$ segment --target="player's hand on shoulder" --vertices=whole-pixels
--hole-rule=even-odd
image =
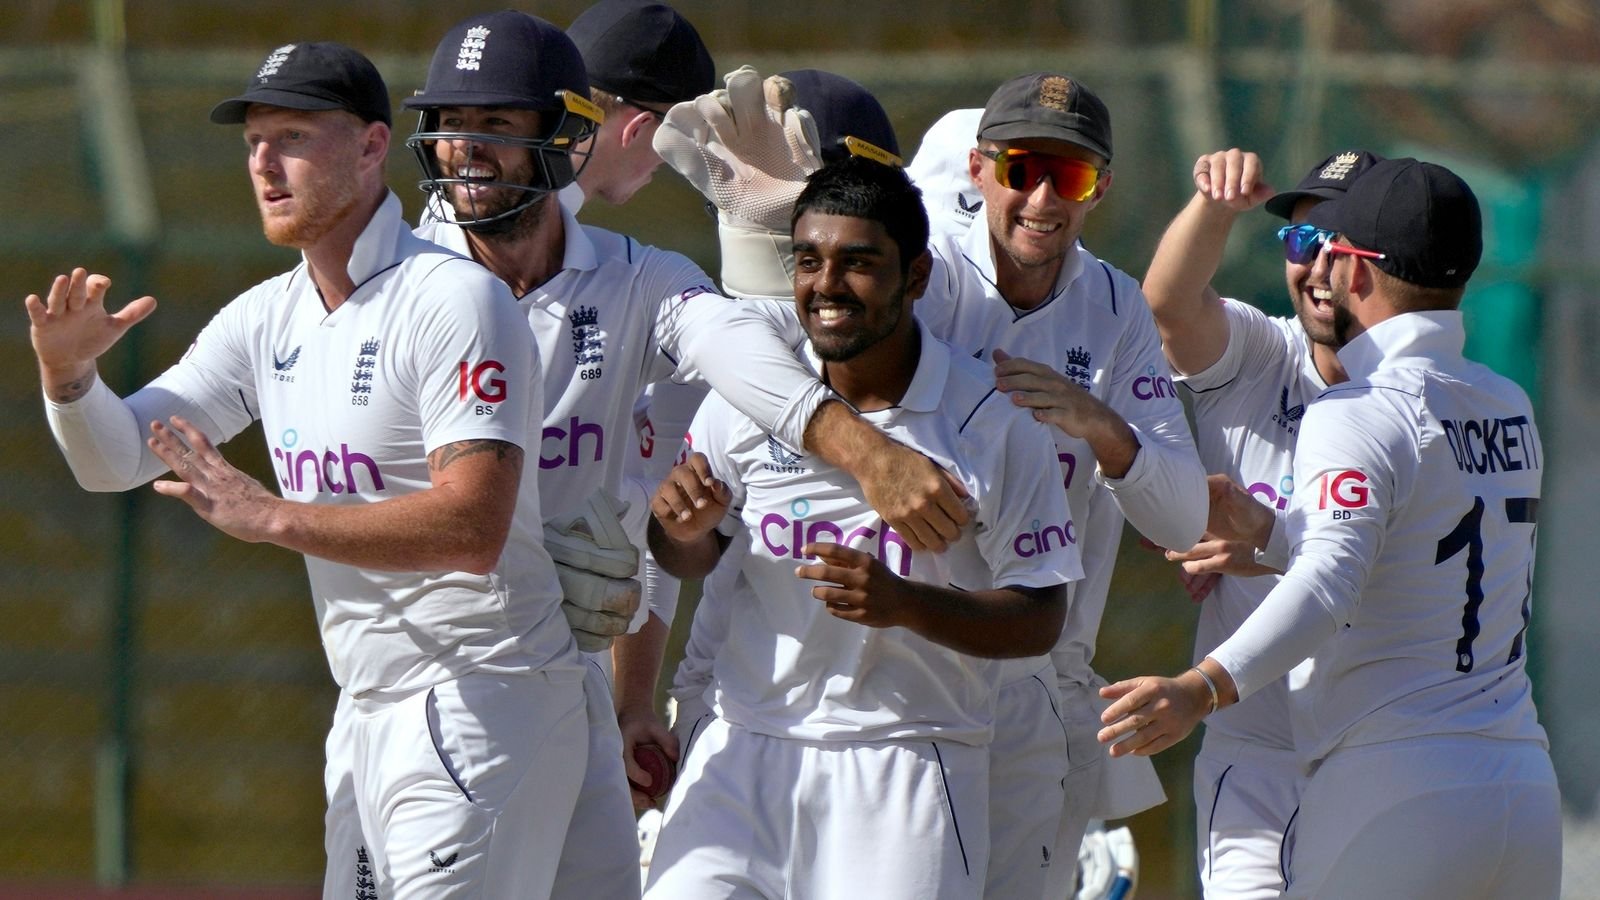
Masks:
[[[812,596],[824,604],[832,616],[870,627],[882,628],[910,624],[916,602],[905,581],[893,573],[880,561],[865,551],[830,542],[819,542],[806,545],[801,552],[818,562],[796,567],[795,573],[798,578],[824,583],[812,588]]]
[[[713,475],[707,457],[701,453],[692,453],[686,462],[676,465],[658,486],[651,502],[652,515],[669,538],[678,541],[694,540],[711,531],[725,517],[731,498],[731,492],[726,484]]]
[[[1237,148],[1202,155],[1195,161],[1193,177],[1197,192],[1212,201],[1236,212],[1242,212],[1266,202],[1276,192],[1266,180],[1264,165],[1257,154]]]

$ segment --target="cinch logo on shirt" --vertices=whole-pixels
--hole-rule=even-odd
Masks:
[[[830,542],[865,550],[903,577],[909,577],[913,553],[902,537],[879,518],[874,520],[872,525],[856,527],[847,532],[839,523],[819,519],[809,520],[803,517],[809,512],[809,503],[801,498],[790,505],[793,520],[779,513],[768,513],[761,518],[758,529],[761,542],[777,558],[806,559],[801,549],[808,543]],[[892,547],[894,559],[889,558]]]
[[[584,422],[574,415],[565,429],[558,425],[545,425],[542,431],[540,469],[549,469],[564,466],[576,467],[586,462],[581,457],[586,438],[592,438],[592,454],[587,461],[597,463],[603,458],[604,430],[601,424]],[[553,454],[548,455],[543,451],[552,441],[556,442]]]
[[[1028,558],[1076,543],[1075,525],[1070,519],[1060,525],[1046,525],[1041,528],[1041,520],[1035,519],[1030,525],[1030,530],[1017,535],[1012,542],[1013,551],[1021,558]]]
[[[1256,482],[1248,486],[1247,491],[1267,505],[1280,510],[1285,509],[1293,493],[1294,483],[1292,475],[1285,475],[1280,481],[1277,489],[1264,482]]]
[[[1319,509],[1328,509],[1331,504],[1345,510],[1365,508],[1369,505],[1371,489],[1367,485],[1369,479],[1363,472],[1356,470],[1345,470],[1339,472],[1326,474],[1322,477],[1319,488]]]
[[[281,486],[287,491],[341,494],[358,492],[364,489],[380,493],[385,488],[379,467],[372,457],[350,449],[348,444],[341,443],[337,452],[333,450],[294,449],[300,440],[296,429],[286,429],[280,440],[280,445],[272,448],[274,468]],[[364,469],[366,488],[358,484],[357,477]]]
[[[1155,366],[1147,366],[1147,375],[1135,379],[1132,385],[1132,392],[1137,399],[1145,400],[1174,397],[1176,393],[1173,384],[1168,377],[1158,374]]]

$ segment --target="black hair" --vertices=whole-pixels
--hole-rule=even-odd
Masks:
[[[928,249],[929,225],[920,190],[912,183],[903,170],[862,157],[852,156],[824,166],[811,175],[796,201],[791,221],[791,234],[800,217],[808,212],[862,218],[880,223],[899,249],[901,274],[908,272],[912,262]]]

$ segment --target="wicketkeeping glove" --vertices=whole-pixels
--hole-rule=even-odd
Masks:
[[[664,161],[691,182],[717,209],[740,221],[769,230],[787,232],[793,203],[809,174],[821,167],[816,126],[810,114],[793,106],[793,86],[779,75],[763,79],[747,65],[724,77],[727,87],[673,106],[656,132],[653,146]]]
[[[602,490],[595,491],[572,516],[544,523],[545,548],[555,562],[563,594],[562,608],[581,651],[598,652],[608,649],[614,637],[626,632],[641,599],[641,585],[634,577],[640,564],[638,550],[629,539],[620,519],[628,507]]]

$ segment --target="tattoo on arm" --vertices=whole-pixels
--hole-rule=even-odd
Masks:
[[[476,439],[453,442],[440,447],[428,455],[429,471],[440,472],[459,459],[469,456],[485,453],[495,453],[497,461],[512,460],[520,464],[523,454],[523,449],[503,441],[488,439]]]
[[[94,383],[96,375],[92,373],[82,378],[55,386],[51,393],[51,398],[53,402],[65,404],[74,402],[85,396]]]

